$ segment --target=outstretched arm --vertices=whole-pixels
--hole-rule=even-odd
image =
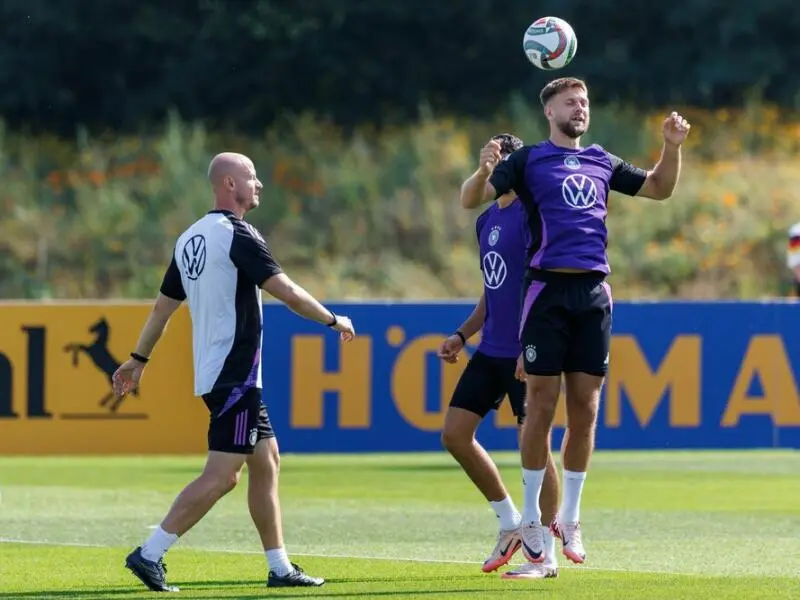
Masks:
[[[134,351],[137,356],[148,359],[155,346],[162,336],[171,317],[185,299],[186,295],[174,255],[163,277],[161,286],[152,308],[151,312],[140,334],[139,340]]]
[[[155,300],[150,314],[141,331],[136,347],[130,358],[122,364],[112,376],[112,385],[114,394],[118,397],[123,396],[138,386],[146,364],[149,360],[150,356],[165,330],[170,319],[186,297],[175,261],[173,257],[163,279],[160,291]]]
[[[141,331],[134,353],[140,356],[149,358],[154,348],[162,336],[166,328],[169,321],[174,313],[181,306],[181,301],[169,297],[160,292],[155,301],[151,312]]]
[[[327,309],[304,289],[289,278],[274,258],[265,240],[254,228],[240,221],[233,222],[234,236],[231,246],[230,257],[235,266],[242,271],[263,290],[282,302],[298,315],[321,324],[326,325],[339,332],[343,341],[353,340],[354,332],[350,318],[336,315]]]
[[[648,172],[644,183],[636,195],[658,200],[664,200],[670,198],[673,193],[680,175],[682,159],[681,152],[681,146],[689,132],[691,125],[682,117],[674,112],[664,121],[663,130],[664,141],[660,158],[652,170]]]
[[[302,287],[290,279],[286,274],[281,272],[272,276],[261,285],[262,289],[283,303],[295,313],[307,319],[326,325],[332,325],[334,320],[334,314],[327,309]]]
[[[661,157],[652,170],[648,172],[645,181],[637,195],[657,200],[664,200],[670,198],[676,186],[681,170],[681,148],[664,142]]]

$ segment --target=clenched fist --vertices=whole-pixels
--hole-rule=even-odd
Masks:
[[[672,112],[664,121],[663,128],[663,134],[665,142],[675,146],[680,146],[688,136],[691,126],[686,119],[676,112]]]
[[[501,147],[499,143],[493,140],[491,140],[481,149],[479,163],[481,172],[486,175],[490,175],[501,159]]]
[[[445,339],[437,353],[438,356],[448,363],[452,364],[458,361],[458,356],[464,346],[464,345],[461,339],[457,334],[453,334]]]

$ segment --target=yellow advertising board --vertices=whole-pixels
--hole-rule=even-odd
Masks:
[[[762,304],[617,304],[619,319],[611,345],[612,364],[603,393],[598,424],[598,447],[623,449],[693,447],[800,447],[800,393],[797,381],[800,347],[789,333],[797,329],[800,318],[795,306]],[[138,392],[115,405],[109,377],[135,346],[151,303],[0,304],[0,455],[205,453],[209,415],[203,401],[193,395],[191,324],[186,305],[177,311],[152,357]],[[440,433],[452,393],[471,350],[455,365],[444,365],[435,353],[449,330],[448,322],[461,322],[472,308],[467,304],[355,304],[330,308],[353,316],[359,335],[351,344],[340,344],[336,333],[294,315],[277,301],[264,305],[264,399],[283,452],[442,451]],[[506,402],[481,425],[480,441],[490,449],[516,449],[516,422]],[[555,422],[558,433],[567,422],[562,400]],[[751,323],[747,329],[730,328],[730,322]]]
[[[150,312],[151,304],[0,304],[0,454],[48,454],[185,453],[206,452],[208,413],[203,401],[193,395],[193,374],[190,317],[185,305],[175,314],[146,369],[139,391],[127,396],[117,405],[111,393],[111,375],[135,347],[141,328]]]

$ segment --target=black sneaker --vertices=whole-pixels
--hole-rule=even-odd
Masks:
[[[159,592],[178,592],[180,588],[166,584],[166,575],[167,569],[162,559],[156,562],[145,559],[141,553],[141,547],[138,547],[127,556],[125,566],[152,591]]]
[[[304,587],[321,586],[325,583],[325,579],[308,576],[298,565],[291,563],[293,570],[286,575],[282,576],[275,575],[274,571],[270,571],[268,575],[267,587]]]

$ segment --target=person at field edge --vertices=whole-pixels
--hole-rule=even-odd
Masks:
[[[261,349],[263,332],[261,290],[267,291],[299,315],[339,332],[342,342],[351,341],[355,334],[350,319],[332,313],[284,273],[260,233],[243,219],[245,214],[259,205],[259,193],[263,187],[248,156],[226,152],[213,157],[207,173],[215,199],[214,208],[180,235],[150,315],[141,332],[134,353],[113,375],[113,390],[120,397],[138,386],[148,359],[170,318],[183,301],[187,299],[192,322],[195,395],[202,397],[210,413],[207,461],[200,475],[181,491],[163,521],[140,546],[127,555],[126,567],[152,591],[178,591],[167,583],[164,555],[172,545],[210,511],[217,501],[237,485],[243,465],[248,465],[248,502],[250,514],[260,536],[269,568],[268,587],[323,586],[324,579],[310,576],[288,559],[284,546],[278,491],[279,449],[262,397]]]
[[[600,392],[608,369],[613,297],[606,279],[610,271],[607,255],[607,199],[610,191],[659,200],[672,196],[681,168],[681,147],[691,127],[683,117],[673,111],[663,122],[663,144],[660,158],[651,171],[635,167],[595,144],[582,148],[580,141],[590,124],[590,109],[587,85],[581,80],[569,77],[549,81],[539,96],[551,131],[548,140],[521,148],[502,161],[500,145],[492,140],[480,151],[479,169],[462,184],[461,205],[469,210],[514,190],[526,210],[533,240],[525,280],[525,293],[519,326],[526,380],[526,419],[521,442],[524,491],[523,522],[521,526],[522,552],[529,563],[503,574],[508,578],[527,578],[533,564],[545,560],[540,498],[548,457],[548,441],[563,376],[566,390],[567,429],[563,450],[562,502],[550,530],[561,539],[563,555],[577,564],[587,559],[581,532],[580,505],[582,491],[593,448]]]
[[[444,341],[438,355],[447,362],[454,363],[468,340],[482,329],[480,344],[469,360],[453,393],[445,419],[442,435],[442,444],[456,460],[492,507],[499,521],[499,531],[495,547],[482,566],[484,572],[492,572],[507,564],[521,546],[519,530],[522,518],[506,489],[496,465],[475,437],[478,426],[491,410],[497,410],[506,395],[520,427],[524,420],[525,386],[518,332],[523,280],[526,264],[526,252],[531,240],[524,209],[513,192],[501,196],[477,218],[476,231],[484,282],[482,295],[472,313],[458,329]],[[550,453],[540,502],[543,515],[548,522],[554,518],[558,501],[558,473]],[[548,578],[557,576],[557,563],[554,538],[548,528],[544,526],[545,562],[529,570],[531,577]],[[524,145],[518,137],[508,134],[501,134],[491,138],[499,144],[501,157],[505,157]]]
[[[789,237],[787,251],[787,267],[792,271],[793,289],[794,296],[800,298],[800,221],[789,228]]]

